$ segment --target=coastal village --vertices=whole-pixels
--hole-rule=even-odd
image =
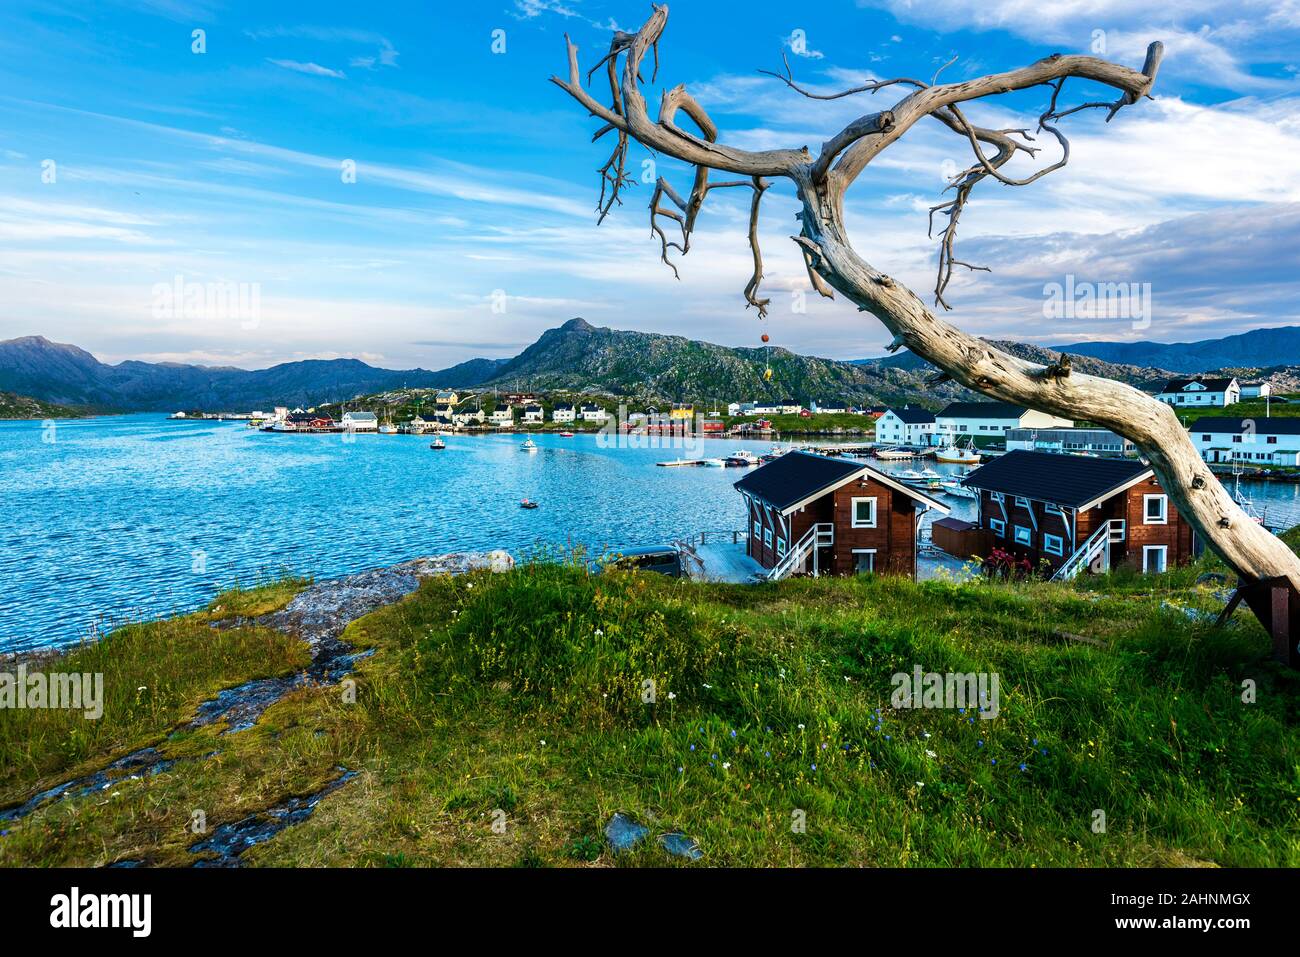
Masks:
[[[985,573],[1058,579],[1120,567],[1156,574],[1193,560],[1204,548],[1132,443],[1109,430],[998,401],[953,401],[937,411],[909,403],[868,407],[845,400],[681,402],[630,411],[615,398],[564,394],[441,389],[380,396],[339,405],[199,417],[247,420],[248,427],[270,434],[433,435],[432,450],[446,449],[445,438],[458,434],[553,432],[564,438],[592,432],[671,438],[786,440],[762,453],[741,449],[721,455],[658,461],[664,467],[709,466],[749,470],[734,486],[746,505],[747,527],[674,544],[676,573],[723,580],[758,581],[802,575],[895,574],[918,578],[924,557],[949,569],[972,562]],[[1194,376],[1167,380],[1153,394],[1188,418],[1191,438],[1207,464],[1237,481],[1243,473],[1300,478],[1300,417],[1216,414],[1243,403],[1290,404],[1287,396],[1273,396],[1267,383]],[[1256,521],[1264,521],[1236,483],[1233,495]],[[954,501],[964,502],[963,518],[951,514]],[[816,444],[798,444],[800,436],[818,436]],[[526,452],[538,449],[530,438],[520,446]],[[652,567],[653,547],[640,564]]]

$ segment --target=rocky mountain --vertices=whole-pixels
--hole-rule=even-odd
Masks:
[[[1201,373],[1223,369],[1239,369],[1254,370],[1267,367],[1300,365],[1300,325],[1259,329],[1223,338],[1180,343],[1136,342],[1086,342],[1059,346],[1060,350],[1076,355],[1090,356],[1110,362],[1142,366],[1152,366],[1181,373]]]
[[[73,407],[55,404],[8,392],[0,392],[0,420],[25,420],[71,418],[81,418],[95,414],[94,410],[84,407]]]

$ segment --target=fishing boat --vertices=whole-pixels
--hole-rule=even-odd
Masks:
[[[891,473],[891,476],[907,484],[913,484],[923,480],[924,476],[919,472],[910,468]]]
[[[521,450],[531,452],[535,451],[539,448],[530,437],[521,445]]]
[[[936,461],[940,463],[968,465],[978,464],[982,457],[971,446],[959,447],[952,441],[946,446],[936,452]]]
[[[441,436],[437,436],[430,445],[431,450],[442,450],[446,448],[446,445]]]
[[[526,498],[520,502],[520,507],[526,509],[535,509],[539,507],[539,503]]]
[[[391,435],[398,434],[398,428],[394,425],[390,423],[382,424],[378,429],[378,434]]]
[[[758,465],[760,461],[759,457],[753,453],[746,450],[738,450],[732,452],[726,459],[726,465],[734,467],[748,467]]]
[[[574,437],[575,433],[571,431],[562,431],[558,434],[562,437]]]

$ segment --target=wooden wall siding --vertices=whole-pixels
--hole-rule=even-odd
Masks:
[[[857,568],[853,548],[876,548],[876,570],[882,573],[915,575],[916,551],[915,545],[917,516],[912,497],[895,491],[872,479],[865,487],[857,480],[816,500],[788,517],[790,532],[787,548],[802,539],[814,524],[830,522],[835,525],[834,546],[822,550],[818,557],[821,574],[852,575]],[[773,527],[766,508],[751,502],[748,552],[762,567],[771,568],[779,561],[776,549],[776,528],[771,548],[767,547],[762,538],[753,536],[753,521],[762,520],[764,529]],[[852,501],[856,497],[874,497],[878,500],[876,528],[852,528]],[[810,558],[806,568],[810,572],[813,565]]]
[[[917,513],[913,498],[892,489],[871,478],[864,489],[861,482],[855,481],[835,491],[833,495],[833,519],[835,526],[835,542],[832,549],[831,566],[835,574],[850,575],[856,572],[856,548],[872,548],[876,550],[876,572],[914,576],[916,568],[916,537]],[[877,519],[875,528],[852,528],[852,498],[875,497],[877,501]]]
[[[1194,539],[1191,527],[1170,503],[1168,523],[1164,525],[1143,525],[1145,494],[1165,494],[1155,479],[1108,498],[1098,506],[1078,514],[1074,545],[1082,545],[1105,521],[1122,518],[1126,523],[1126,540],[1111,546],[1111,567],[1127,566],[1141,570],[1143,545],[1168,545],[1168,567],[1184,564],[1194,558]],[[1005,536],[989,535],[990,548],[1001,548],[1020,558],[1028,558],[1037,569],[1044,560],[1052,569],[1059,568],[1070,555],[1072,545],[1059,515],[1045,513],[1045,504],[1032,501],[1028,504],[1038,522],[1030,546],[1018,545],[1014,539],[1014,526],[1018,524],[1034,529],[1029,517],[1029,509],[1015,505],[1013,496],[1006,496],[1007,525]],[[989,518],[1001,518],[1001,512],[990,492],[981,490],[982,525],[987,528]],[[1063,556],[1050,555],[1043,550],[1043,536],[1047,533],[1060,535],[1065,539]]]
[[[1145,503],[1144,496],[1151,494],[1166,494],[1155,479],[1139,484],[1128,490],[1123,500],[1129,530],[1126,555],[1121,559],[1122,563],[1138,570],[1142,567],[1143,547],[1149,545],[1168,545],[1167,562],[1170,568],[1186,563],[1193,558],[1193,530],[1170,501],[1167,506],[1167,525],[1147,525],[1143,523]]]

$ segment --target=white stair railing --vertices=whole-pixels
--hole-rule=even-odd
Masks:
[[[801,539],[789,548],[786,554],[770,571],[767,576],[768,580],[776,581],[803,569],[810,554],[814,560],[814,575],[818,574],[817,561],[819,549],[833,544],[834,525],[830,523],[818,523],[813,525]]]
[[[1112,541],[1121,540],[1124,522],[1112,519],[1102,523],[1094,532],[1060,567],[1052,577],[1051,581],[1062,581],[1071,580],[1100,557],[1103,561],[1103,569],[1109,569],[1109,546]],[[1120,533],[1120,537],[1116,538],[1116,533]]]

